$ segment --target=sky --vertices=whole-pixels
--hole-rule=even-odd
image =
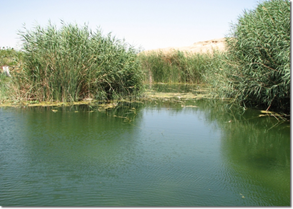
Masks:
[[[119,39],[123,39],[137,49],[146,50],[169,47],[176,47],[189,46],[196,42],[226,37],[229,34],[232,23],[237,23],[237,19],[243,14],[244,10],[248,10],[255,9],[259,2],[263,2],[258,0],[0,0],[1,11],[0,16],[0,47],[9,47],[21,49],[21,41],[18,32],[24,30],[24,26],[30,30],[39,25],[43,27],[47,26],[50,20],[54,26],[60,27],[62,19],[66,23],[73,23],[81,26],[86,24],[93,30],[101,29],[103,34],[106,35],[111,32],[113,36]]]

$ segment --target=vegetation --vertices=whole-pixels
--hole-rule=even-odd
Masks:
[[[9,81],[8,81],[9,79],[5,74],[1,73],[0,76],[0,101],[4,101],[8,99],[8,93],[7,93],[9,90],[9,86],[7,85]]]
[[[136,58],[136,50],[122,41],[116,39],[109,34],[104,37],[99,30],[93,32],[85,24],[81,29],[76,25],[62,23],[62,27],[58,29],[50,23],[46,29],[38,26],[32,31],[25,30],[20,32],[23,41],[24,61],[23,72],[16,77],[19,93],[21,97],[27,100],[50,101],[77,101],[84,98],[107,99],[116,99],[122,97],[134,95],[140,92],[142,88],[142,81],[143,75],[140,69],[138,60]]]
[[[199,54],[184,52],[176,50],[169,53],[158,52],[140,53],[139,58],[142,64],[142,68],[146,76],[145,81],[161,82],[166,83],[203,83],[205,79],[204,74],[211,68],[217,68],[221,62],[221,60],[216,58],[220,56],[213,56],[213,53],[208,54]],[[219,55],[221,52],[213,52]]]
[[[22,63],[23,57],[23,53],[20,51],[15,50],[12,48],[6,48],[4,47],[0,49],[0,66],[5,66],[9,66],[10,74],[14,75],[16,73],[14,72],[19,72],[20,67]],[[0,73],[0,101],[5,101],[11,99],[11,94],[12,82],[11,78],[8,77],[3,73]],[[2,72],[2,67],[1,68],[1,72]]]
[[[144,55],[140,55],[143,69],[147,75],[146,80],[149,78],[156,82],[162,82],[197,83],[202,82],[210,84],[212,92],[218,97],[223,98],[233,98],[233,101],[245,106],[250,106],[269,109],[276,109],[288,113],[290,112],[290,24],[290,2],[287,0],[274,0],[270,1],[265,1],[257,6],[255,10],[248,10],[244,12],[244,15],[239,17],[238,23],[232,26],[230,35],[226,37],[227,49],[226,53],[215,52],[212,54],[184,54],[183,52],[175,51],[169,54],[155,53]]]
[[[225,60],[225,66],[222,71],[218,69],[213,69],[215,75],[214,80],[214,85],[221,93],[227,97],[233,97],[237,101],[241,103],[245,106],[255,106],[282,110],[288,113],[290,112],[290,24],[290,2],[287,0],[273,0],[263,2],[254,10],[244,12],[244,15],[239,18],[238,23],[233,26],[230,36],[227,39],[228,53]]]
[[[75,25],[62,23],[62,27],[58,29],[50,23],[46,29],[38,26],[32,31],[25,30],[19,33],[23,40],[23,52],[18,52],[12,49],[0,49],[0,64],[11,66],[13,78],[0,77],[0,101],[9,99],[15,100],[38,101],[78,101],[86,98],[103,99],[116,99],[135,96],[143,90],[143,81],[146,83],[151,82],[201,84],[208,84],[211,88],[211,93],[220,98],[229,98],[241,105],[277,110],[286,113],[290,113],[290,31],[291,27],[290,16],[290,2],[286,0],[273,0],[260,3],[255,10],[247,10],[239,18],[237,23],[232,26],[230,35],[226,38],[227,52],[212,51],[214,53],[198,54],[179,51],[174,51],[167,53],[159,52],[139,53],[133,48],[122,41],[116,39],[109,34],[104,37],[99,30],[92,32],[86,24],[81,28]]]
[[[18,67],[18,66],[21,62],[23,57],[23,53],[12,48],[8,48],[2,47],[4,48],[0,49],[0,66],[2,66],[6,65],[13,68]]]

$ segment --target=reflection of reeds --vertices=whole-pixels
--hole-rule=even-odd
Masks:
[[[142,76],[134,49],[123,42],[115,39],[110,35],[103,37],[100,31],[92,32],[86,24],[83,28],[69,24],[67,25],[63,23],[61,29],[57,30],[56,27],[50,24],[47,28],[36,27],[33,31],[20,32],[23,42],[23,48],[25,52],[24,61],[24,72],[18,80],[20,90],[25,90],[26,98],[35,100],[46,101],[75,101],[87,97],[99,99],[109,99],[132,95],[137,92],[142,88]]]

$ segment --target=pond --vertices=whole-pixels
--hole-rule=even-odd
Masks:
[[[259,117],[261,111],[252,109],[232,108],[224,101],[197,99],[186,99],[178,98],[153,99],[143,102],[119,102],[114,108],[102,109],[98,106],[85,105],[66,107],[32,107],[20,108],[4,107],[0,109],[0,206],[7,206],[290,206],[290,123],[278,121],[275,117]]]

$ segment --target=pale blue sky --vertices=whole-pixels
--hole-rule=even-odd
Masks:
[[[68,23],[76,23],[80,25],[87,23],[94,31],[97,27],[101,28],[104,34],[111,33],[120,39],[124,39],[129,43],[137,48],[141,47],[146,50],[167,47],[188,46],[198,41],[202,41],[217,38],[221,38],[229,33],[231,23],[236,23],[239,16],[242,15],[245,9],[254,9],[260,1],[256,0],[0,0],[1,11],[0,16],[0,47],[6,46],[20,49],[21,43],[17,31],[23,29],[23,23],[30,29],[36,25],[47,26],[49,19],[55,25],[59,26],[61,19]]]

